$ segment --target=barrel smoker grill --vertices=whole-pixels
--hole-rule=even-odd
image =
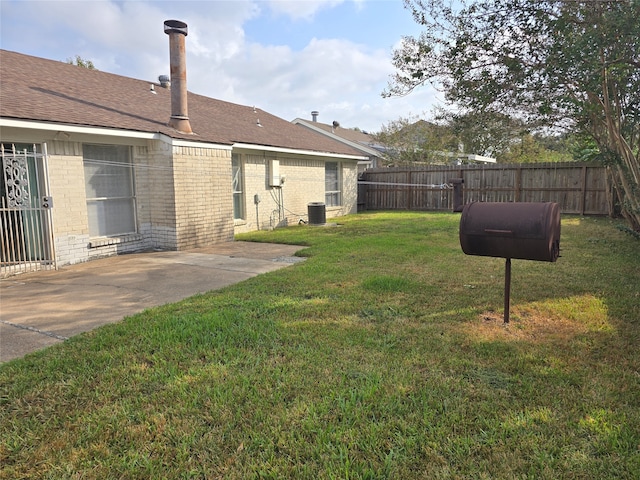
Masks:
[[[515,203],[473,202],[464,206],[460,222],[460,242],[463,252],[468,255],[474,255],[505,258],[505,281],[504,322],[509,323],[510,284],[511,280],[511,258],[540,261],[555,262],[559,256],[560,246],[560,210],[557,203]]]

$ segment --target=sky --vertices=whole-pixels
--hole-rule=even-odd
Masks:
[[[0,48],[49,59],[63,61],[79,56],[94,63],[98,70],[157,83],[158,75],[169,74],[169,40],[163,29],[163,22],[168,19],[181,20],[189,25],[186,39],[188,91],[230,102],[257,107],[287,120],[301,118],[311,120],[311,111],[319,111],[318,121],[329,124],[337,120],[342,127],[377,132],[381,127],[401,118],[425,118],[436,105],[444,105],[442,95],[431,87],[424,87],[407,96],[383,99],[381,94],[395,70],[391,62],[394,47],[399,45],[403,36],[419,34],[420,29],[401,0],[294,0],[162,1],[140,0],[26,1],[0,0]]]

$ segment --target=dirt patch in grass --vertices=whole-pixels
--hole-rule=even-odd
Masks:
[[[512,307],[510,311],[510,323],[504,324],[503,312],[491,311],[482,312],[474,321],[468,323],[463,326],[465,333],[474,337],[485,341],[500,340],[524,341],[533,343],[550,342],[566,342],[580,335],[595,331],[607,331],[611,329],[608,319],[607,312],[601,301],[592,296],[583,296],[531,304],[520,307]]]
[[[539,314],[523,314],[512,310],[509,323],[505,325],[502,313],[488,311],[479,315],[478,320],[465,326],[466,332],[485,340],[509,340],[535,342],[547,341],[552,338],[556,340],[567,340],[587,331],[585,327],[564,319],[555,319]]]

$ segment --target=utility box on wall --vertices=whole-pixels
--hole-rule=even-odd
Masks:
[[[268,165],[267,171],[268,179],[268,183],[267,181],[269,187],[279,187],[281,184],[279,165],[279,159],[270,159]]]

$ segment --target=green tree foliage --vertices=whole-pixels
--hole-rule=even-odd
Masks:
[[[557,137],[549,137],[527,133],[523,133],[517,140],[512,143],[508,151],[501,154],[498,158],[499,161],[505,163],[528,163],[551,162],[559,162],[572,161],[573,157],[566,145],[566,141]]]
[[[480,112],[467,111],[454,113],[440,108],[436,113],[437,118],[448,125],[464,147],[466,153],[482,155],[500,159],[509,152],[515,138],[519,136],[524,127],[522,123],[504,114],[487,110]]]
[[[556,1],[505,0],[404,0],[416,21],[424,27],[419,37],[404,37],[402,44],[394,53],[394,64],[397,70],[384,95],[404,95],[426,83],[432,83],[443,89],[448,100],[465,110],[477,113],[497,112],[520,119],[529,126],[550,126],[579,130],[595,141],[601,159],[607,163],[624,215],[633,229],[640,231],[640,0]]]
[[[401,165],[434,163],[445,164],[460,160],[460,154],[474,154],[496,158],[499,163],[565,162],[574,160],[573,150],[578,148],[573,138],[565,135],[533,133],[522,122],[497,112],[480,114],[469,112],[462,114],[436,108],[431,121],[401,118],[384,125],[379,133],[374,136],[377,142],[386,148],[385,157],[389,165],[397,166]]]
[[[388,165],[395,166],[418,164],[447,163],[450,159],[449,154],[458,150],[458,139],[448,126],[414,118],[401,118],[384,125],[374,137],[377,142],[385,147],[384,157]]]
[[[76,55],[75,58],[68,58],[66,62],[67,63],[73,65],[78,66],[82,68],[86,68],[90,70],[97,70],[95,66],[91,60],[86,60],[81,57],[82,56]]]

